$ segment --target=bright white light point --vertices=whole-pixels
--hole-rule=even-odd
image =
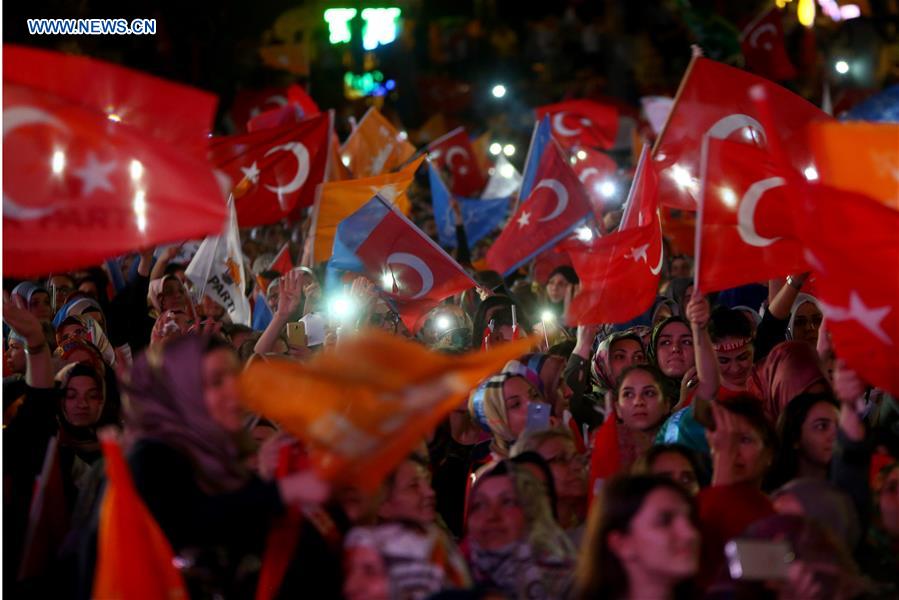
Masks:
[[[339,318],[349,316],[352,310],[352,303],[347,297],[338,297],[333,300],[331,305],[332,313]]]
[[[446,316],[439,316],[436,321],[436,326],[438,330],[447,330],[450,326],[450,319]]]
[[[593,231],[589,227],[585,226],[577,229],[576,232],[577,238],[582,241],[587,242],[591,241],[593,237]]]
[[[346,166],[348,167],[350,164],[351,160],[349,155],[344,155],[340,158],[345,167]]]
[[[500,175],[505,178],[510,178],[514,175],[515,169],[511,164],[505,163],[500,168]]]
[[[497,170],[493,167],[490,167],[488,170],[488,175],[492,176],[495,172]]]
[[[137,180],[141,178],[144,172],[144,168],[141,162],[133,158],[130,163],[129,169],[132,180]]]
[[[145,197],[145,190],[139,188],[135,193],[132,205],[136,217],[136,221],[139,231],[144,232],[146,228],[146,213],[147,207]]]
[[[738,199],[736,193],[731,189],[726,187],[722,187],[720,192],[722,200],[727,206],[731,207],[735,207],[738,203]]]
[[[121,116],[116,113],[112,112],[114,113],[109,113],[107,118],[111,121],[112,121],[117,123],[122,121],[122,120]]]
[[[544,321],[550,322],[554,320],[555,319],[555,315],[550,311],[547,310],[542,312],[541,316],[541,320]]]
[[[860,17],[861,15],[861,10],[859,6],[854,4],[849,4],[840,6],[840,10],[841,16],[843,20],[848,20]]]
[[[391,291],[394,286],[395,281],[393,276],[389,271],[383,274],[381,279],[382,287]]]
[[[579,150],[576,154],[577,159],[580,160],[585,160],[587,157],[587,153],[583,150]]]
[[[409,138],[408,137],[408,133],[405,131],[400,131],[397,136],[398,141],[404,141]]]
[[[814,166],[810,166],[804,169],[803,173],[805,177],[809,181],[813,181],[818,180],[819,176],[818,172]]]
[[[606,198],[609,198],[615,195],[616,190],[616,186],[614,182],[609,181],[605,181],[600,184],[599,188],[600,194]]]
[[[507,91],[504,85],[498,84],[493,86],[492,91],[492,95],[496,98],[503,98],[506,94]]]
[[[678,186],[683,189],[695,189],[697,185],[697,181],[693,178],[688,170],[679,164],[674,164],[670,171],[670,175]]]
[[[850,68],[848,63],[844,60],[840,60],[835,63],[834,67],[838,74],[844,74],[848,73]]]
[[[65,153],[61,150],[57,150],[53,152],[51,164],[52,172],[57,175],[60,175],[63,171],[65,167]]]
[[[508,157],[510,157],[514,155],[516,150],[515,146],[511,144],[506,144],[502,149],[503,154]]]
[[[497,142],[493,142],[489,147],[489,152],[493,155],[495,156],[500,154],[501,153],[503,149],[501,144]]]
[[[576,164],[577,160],[577,157],[575,156],[571,156],[570,158],[570,162],[572,165]]]

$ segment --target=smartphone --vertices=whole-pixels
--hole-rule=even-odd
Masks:
[[[528,413],[526,427],[527,431],[541,431],[549,428],[549,422],[551,411],[551,407],[549,404],[540,402],[530,402],[528,405]]]
[[[758,581],[775,580],[786,580],[789,564],[796,558],[790,546],[786,541],[735,539],[728,542],[725,546],[725,553],[731,578],[735,580],[754,580]]]
[[[289,322],[287,325],[287,335],[288,345],[292,347],[307,347],[307,337],[305,327],[305,323],[301,322]]]

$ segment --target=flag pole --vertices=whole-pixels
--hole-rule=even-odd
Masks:
[[[691,60],[686,69],[672,103],[671,108],[667,116],[664,124],[657,137],[652,149],[652,157],[655,158],[659,146],[666,132],[686,84],[687,81],[698,58],[702,58],[702,49],[697,45],[691,46],[692,52]]]
[[[516,211],[521,200],[521,187],[526,179],[528,166],[530,165],[530,160],[532,153],[538,130],[542,120],[538,119],[535,123],[530,140],[528,151],[526,155],[524,164],[525,166],[525,172],[522,173],[521,185],[519,187],[519,192],[516,196],[516,200],[515,204],[512,208],[512,214]]]
[[[704,211],[704,204],[707,182],[707,168],[709,136],[704,134],[703,138],[701,151],[700,178],[700,192],[697,204],[697,212],[694,243],[694,294],[701,293],[700,284],[701,258],[701,252],[702,246],[701,242]]]

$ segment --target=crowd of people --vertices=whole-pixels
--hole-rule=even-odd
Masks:
[[[301,508],[293,553],[271,597],[348,598],[867,598],[895,597],[899,547],[899,407],[895,398],[863,381],[835,355],[816,298],[803,292],[804,274],[706,296],[694,292],[689,257],[669,257],[658,298],[650,310],[630,324],[566,327],[562,317],[579,284],[575,270],[562,265],[541,280],[523,273],[510,278],[472,269],[477,287],[434,308],[419,331],[411,332],[372,282],[359,276],[350,288],[360,310],[339,334],[325,308],[319,271],[299,267],[283,276],[265,269],[290,234],[278,225],[247,235],[243,249],[256,277],[252,293],[255,328],[231,323],[219,305],[194,296],[174,249],[149,250],[98,268],[21,282],[4,281],[4,590],[20,597],[92,597],[99,510],[105,487],[100,438],[109,426],[120,429],[135,487],[173,549],[191,597],[243,598],[255,595],[268,534],[290,508]],[[338,352],[344,335],[363,335],[376,327],[447,353],[476,352],[536,331],[534,348],[483,382],[372,493],[349,484],[331,485],[308,467],[277,474],[282,448],[298,443],[279,424],[242,408],[238,382],[242,369],[257,360],[311,361],[322,353]],[[63,482],[54,498],[64,527],[40,561],[28,526],[38,477],[50,447],[56,454]],[[305,337],[291,336],[288,323],[303,322]]]

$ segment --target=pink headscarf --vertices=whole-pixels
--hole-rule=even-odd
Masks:
[[[775,423],[783,409],[793,398],[805,392],[814,385],[821,383],[828,386],[827,379],[821,367],[819,358],[814,348],[803,342],[787,341],[777,345],[761,364],[755,366],[747,383],[747,391],[762,400],[765,413],[770,422]]]

